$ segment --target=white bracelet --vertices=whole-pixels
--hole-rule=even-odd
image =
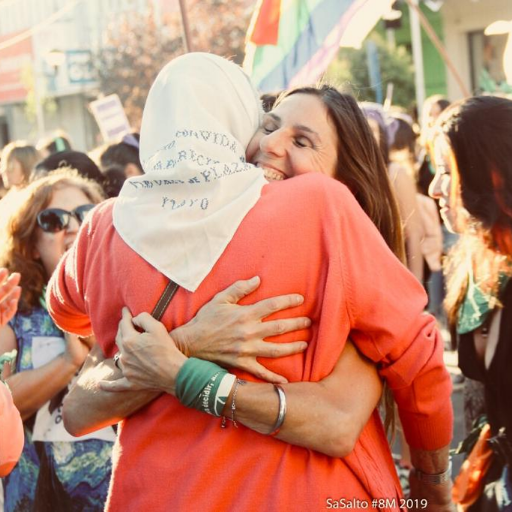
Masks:
[[[286,403],[286,396],[284,391],[282,387],[278,384],[274,384],[274,388],[279,398],[279,409],[277,418],[275,423],[271,431],[268,435],[271,436],[276,436],[279,432],[284,422],[287,408]]]

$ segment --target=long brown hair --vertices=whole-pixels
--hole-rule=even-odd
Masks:
[[[6,210],[1,213],[8,219],[2,230],[2,239],[0,245],[0,267],[6,267],[11,272],[20,272],[22,292],[18,310],[26,312],[37,305],[43,289],[50,277],[46,273],[42,262],[34,257],[34,250],[37,238],[37,215],[50,204],[54,191],[72,186],[82,191],[93,204],[101,202],[104,198],[102,191],[98,184],[82,177],[75,171],[69,168],[59,170],[30,184],[10,198]]]
[[[512,138],[512,101],[501,97],[481,96],[467,99],[453,105],[441,114],[437,125],[438,136],[444,136],[451,152],[452,199],[467,211],[466,218],[461,215],[462,209],[457,209],[457,220],[462,233],[461,238],[450,254],[447,265],[448,283],[448,292],[445,303],[451,325],[455,325],[461,304],[467,291],[469,274],[473,274],[475,280],[484,291],[493,295],[497,295],[500,273],[511,274],[512,248]]]
[[[378,145],[364,116],[355,99],[351,95],[340,93],[335,87],[325,84],[293,89],[279,96],[276,105],[289,96],[296,94],[308,94],[319,98],[323,103],[336,130],[337,136],[337,165],[334,177],[349,188],[362,208],[376,226],[389,247],[401,261],[405,261],[405,254],[401,220],[393,191],[389,179],[387,170]]]

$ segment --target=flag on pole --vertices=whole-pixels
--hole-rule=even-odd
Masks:
[[[315,82],[322,74],[335,56],[341,43],[345,46],[358,45],[367,35],[381,17],[390,10],[393,0],[258,0],[246,38],[246,56],[244,62],[244,68],[261,91],[274,91]]]

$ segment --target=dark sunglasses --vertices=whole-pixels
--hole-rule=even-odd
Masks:
[[[97,205],[94,204],[86,204],[78,207],[71,211],[67,211],[59,208],[52,208],[46,209],[39,213],[37,217],[37,222],[43,231],[49,233],[55,233],[63,230],[68,227],[71,217],[73,217],[81,224],[89,211]]]

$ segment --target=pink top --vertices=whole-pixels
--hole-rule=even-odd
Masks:
[[[8,388],[0,381],[0,477],[6,477],[17,463],[22,451],[24,440],[23,426],[19,411],[13,404],[12,396]]]
[[[381,374],[393,389],[408,442],[412,447],[433,450],[449,444],[452,433],[451,383],[443,363],[443,345],[432,316],[422,313],[427,299],[420,284],[388,249],[383,239],[345,186],[323,175],[311,174],[265,186],[259,202],[247,215],[219,261],[194,295],[180,288],[162,320],[169,329],[190,320],[204,303],[236,280],[260,275],[262,286],[243,302],[250,303],[270,296],[289,293],[302,293],[306,301],[292,313],[309,316],[314,322],[308,349],[302,354],[275,360],[261,360],[268,368],[287,377],[291,381],[318,381],[332,372],[349,334],[360,351],[379,365]],[[122,422],[114,455],[114,470],[107,510],[168,510],[171,503],[174,510],[318,510],[326,507],[327,499],[352,498],[368,500],[372,497],[394,498],[401,493],[380,419],[376,411],[368,422],[353,452],[345,459],[336,459],[262,435],[244,427],[220,429],[220,420],[183,406],[173,397],[166,394]],[[122,306],[127,305],[134,315],[151,310],[165,287],[167,279],[125,245],[112,226],[112,200],[97,207],[85,222],[72,249],[66,255],[49,283],[47,299],[50,313],[61,328],[86,336],[93,330],[107,357],[115,352],[114,340]],[[278,341],[304,340],[304,331],[273,338]],[[270,318],[289,317],[290,311],[277,314]],[[243,379],[256,380],[252,376],[236,371]]]

